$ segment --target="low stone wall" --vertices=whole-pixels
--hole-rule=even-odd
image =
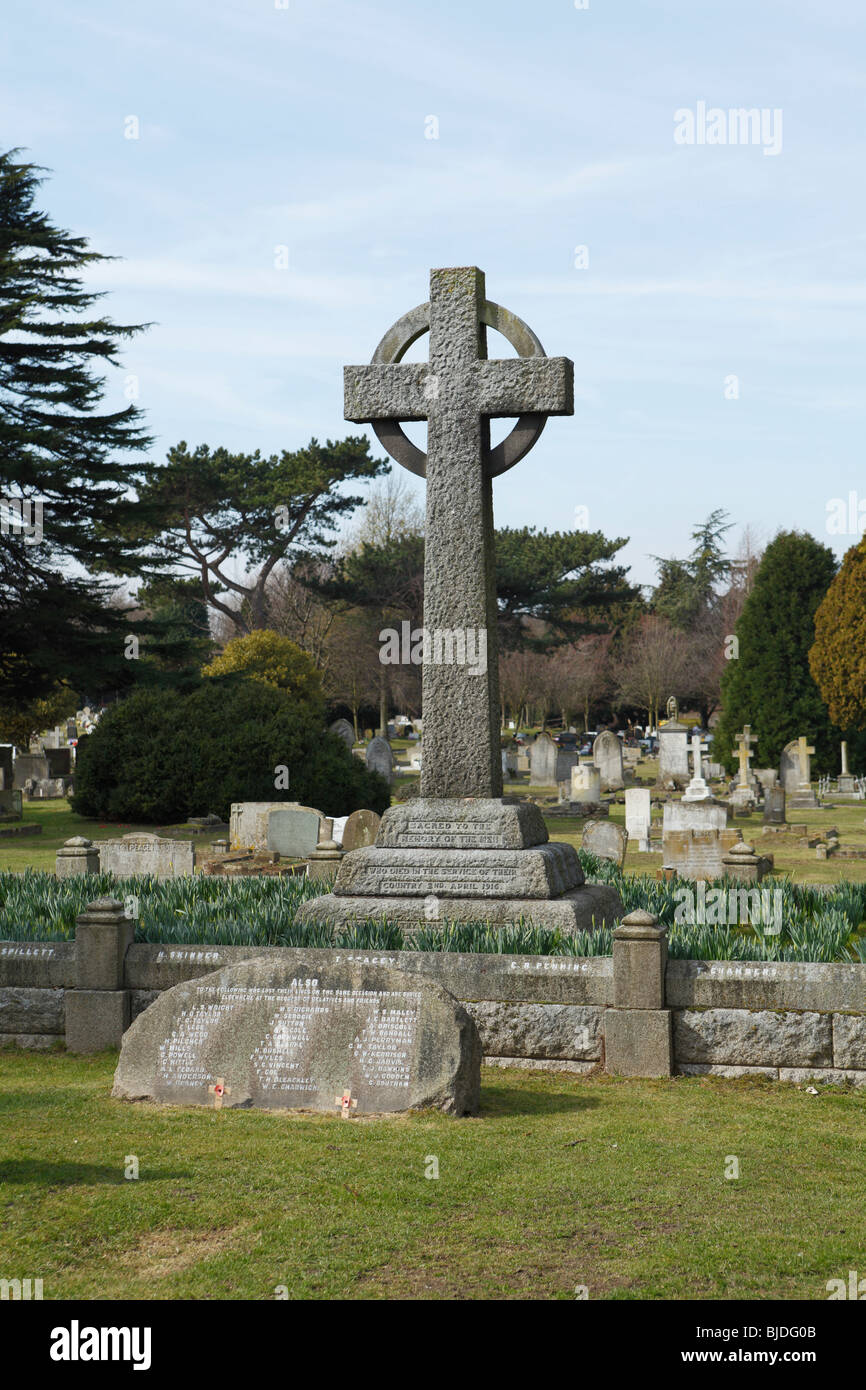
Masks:
[[[319,951],[296,948],[128,944],[131,924],[119,925],[115,936],[108,907],[94,904],[79,920],[78,943],[0,943],[0,1043],[41,1049],[63,1042],[80,1052],[119,1043],[124,1028],[166,988],[245,960],[273,955],[314,964],[341,956],[394,966],[435,980],[466,1005],[478,1027],[487,1064],[582,1072],[601,1067],[628,1075],[702,1074],[728,1076],[759,1074],[788,1081],[821,1080],[866,1084],[866,965],[667,961],[664,934],[646,914],[632,914],[615,933],[614,957],[585,958],[413,952]]]

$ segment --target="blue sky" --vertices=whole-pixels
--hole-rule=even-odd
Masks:
[[[123,258],[93,276],[115,320],[155,322],[128,350],[109,397],[120,405],[126,373],[136,374],[158,456],[179,439],[267,452],[356,431],[342,420],[342,365],[366,361],[391,321],[426,298],[430,266],[478,263],[487,273],[488,296],[525,318],[549,352],[575,360],[576,416],[550,421],[536,451],[495,484],[496,522],[563,529],[584,506],[592,528],[631,539],[623,555],[640,583],[653,579],[652,554],[685,554],[693,524],[720,506],[766,541],[781,527],[807,529],[842,553],[855,537],[827,535],[827,503],[866,487],[862,463],[866,391],[863,13],[856,2],[593,0],[581,11],[572,0],[353,3],[335,0],[152,0],[140,6],[31,0],[4,14],[0,125],[4,139],[53,171],[41,200],[57,222],[89,237],[95,248]],[[782,147],[674,143],[674,113],[699,104],[781,110]],[[276,247],[288,247],[288,269],[276,268]],[[574,266],[579,246],[589,248],[586,269]],[[140,138],[124,137],[136,116]]]

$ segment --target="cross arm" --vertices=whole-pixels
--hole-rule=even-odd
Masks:
[[[407,421],[427,419],[429,411],[428,363],[402,363],[397,364],[350,366],[344,367],[344,415],[347,420],[358,423],[393,419]]]
[[[479,407],[482,414],[492,417],[504,417],[533,413],[548,415],[573,415],[573,363],[565,357],[539,357],[481,361],[478,365]]]

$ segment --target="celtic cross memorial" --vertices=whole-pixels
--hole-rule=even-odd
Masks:
[[[567,358],[548,358],[535,334],[516,316],[487,299],[483,272],[472,267],[432,270],[429,302],[410,311],[385,334],[368,365],[344,368],[345,418],[370,425],[394,460],[426,479],[424,631],[432,640],[433,660],[426,649],[422,672],[423,760],[420,796],[392,806],[383,814],[374,844],[344,854],[331,893],[303,903],[297,920],[341,926],[383,917],[408,929],[447,921],[532,922],[569,931],[612,923],[623,911],[616,889],[586,882],[574,847],[550,841],[539,806],[503,796],[499,725],[497,616],[492,493],[493,479],[523,459],[538,438],[549,414],[573,414],[573,365]],[[487,330],[499,330],[518,356],[488,360]],[[427,421],[427,453],[411,442],[401,425],[413,421]],[[491,447],[490,420],[516,416],[516,423],[503,442]],[[429,332],[428,362],[404,361],[408,349]],[[484,633],[487,662],[453,659],[467,653]],[[438,636],[450,637],[452,660],[436,658]]]

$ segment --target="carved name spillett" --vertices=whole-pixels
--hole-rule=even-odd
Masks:
[[[371,991],[358,989],[321,989],[316,979],[295,978],[287,989],[199,986],[196,1003],[184,1010],[170,1035],[160,1046],[157,1082],[160,1090],[205,1087],[214,1081],[214,1067],[219,1065],[211,1055],[214,1032],[222,1023],[232,1027],[233,1017],[253,1004],[264,1025],[255,1040],[252,1037],[250,1087],[256,1095],[271,1098],[272,1103],[303,1104],[304,1098],[332,1091],[336,1083],[328,1074],[323,1074],[316,1041],[325,1033],[328,1065],[323,1073],[359,1076],[359,1083],[370,1088],[409,1090],[421,995],[410,991]]]

